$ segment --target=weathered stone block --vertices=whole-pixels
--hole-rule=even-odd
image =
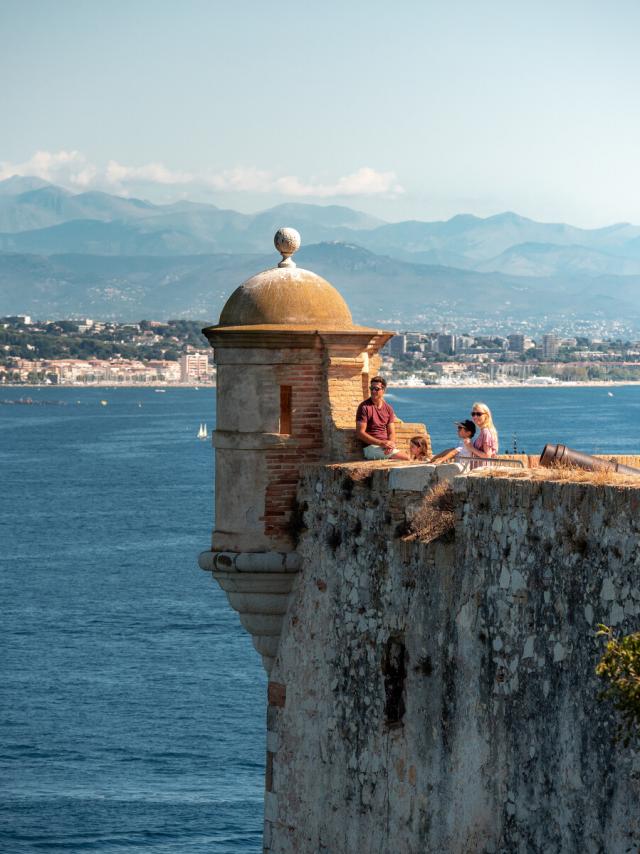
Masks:
[[[388,479],[388,488],[392,490],[413,491],[421,492],[426,487],[434,481],[435,472],[437,467],[431,464],[419,465],[414,464],[395,468],[390,471]]]
[[[268,685],[268,703],[273,706],[281,708],[285,706],[286,698],[286,685],[272,681],[270,681]]]

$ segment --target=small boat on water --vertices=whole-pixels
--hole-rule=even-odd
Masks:
[[[103,399],[99,401],[102,406],[106,406],[108,405],[108,401]]]
[[[208,432],[206,423],[201,423],[197,434],[197,438],[203,440],[208,438]]]
[[[166,391],[166,389],[161,388],[157,388],[153,390],[157,393],[165,393]]]

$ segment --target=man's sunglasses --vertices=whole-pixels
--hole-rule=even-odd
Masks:
[[[385,387],[383,386],[372,386],[374,385],[370,386],[370,390],[374,391],[381,390]]]

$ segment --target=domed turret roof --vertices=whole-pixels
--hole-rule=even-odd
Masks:
[[[267,325],[272,326],[319,327],[338,330],[354,328],[351,313],[345,301],[336,289],[323,278],[310,271],[298,268],[290,257],[300,247],[300,237],[297,231],[287,228],[277,231],[274,242],[283,259],[277,267],[261,272],[247,280],[231,294],[221,313],[218,327],[259,326]]]
[[[347,328],[352,325],[352,316],[346,303],[337,290],[324,279],[310,271],[297,268],[274,268],[260,273],[250,278],[234,291],[221,312],[219,326],[273,325],[321,325],[325,327]]]

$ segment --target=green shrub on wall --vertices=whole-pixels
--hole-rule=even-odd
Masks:
[[[596,668],[596,674],[607,683],[607,687],[600,693],[600,699],[610,700],[621,715],[622,719],[617,736],[627,747],[632,739],[637,739],[640,732],[640,631],[618,638],[614,637],[612,629],[604,625],[600,625],[597,635],[608,638],[605,651]]]

